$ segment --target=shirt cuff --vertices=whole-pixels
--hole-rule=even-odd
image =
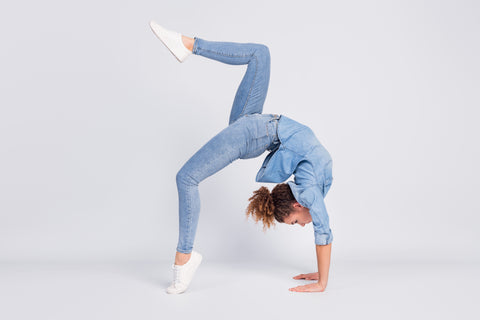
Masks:
[[[315,244],[318,245],[327,245],[331,243],[333,239],[333,236],[331,230],[328,231],[330,232],[325,233],[315,232]]]

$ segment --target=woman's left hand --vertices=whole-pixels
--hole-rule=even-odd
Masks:
[[[298,292],[323,292],[327,286],[317,282],[309,284],[300,286],[299,286],[292,288],[289,289],[289,291]]]

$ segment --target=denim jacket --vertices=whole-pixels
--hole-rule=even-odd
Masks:
[[[268,154],[256,176],[256,182],[283,183],[293,174],[294,181],[287,181],[297,202],[309,209],[314,227],[315,245],[325,245],[331,243],[333,238],[329,223],[329,217],[324,202],[324,198],[330,188],[333,179],[332,174],[332,159],[329,153],[318,140],[310,128],[282,115],[278,121],[278,136],[280,145]]]

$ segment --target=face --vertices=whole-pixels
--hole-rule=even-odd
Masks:
[[[284,223],[293,225],[298,224],[302,226],[303,227],[307,224],[313,221],[312,220],[312,219],[308,208],[302,206],[297,202],[293,204],[293,206],[294,210],[284,219]]]

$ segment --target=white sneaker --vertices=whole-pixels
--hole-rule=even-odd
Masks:
[[[176,294],[183,293],[188,287],[192,279],[196,270],[200,264],[202,260],[202,255],[195,251],[193,251],[189,260],[186,264],[180,266],[175,264],[172,266],[173,270],[174,278],[172,283],[166,290],[167,293],[172,294]]]
[[[154,33],[177,59],[179,62],[183,62],[188,56],[193,52],[186,48],[182,40],[182,35],[177,32],[168,30],[159,25],[152,20],[150,23],[150,27]]]

